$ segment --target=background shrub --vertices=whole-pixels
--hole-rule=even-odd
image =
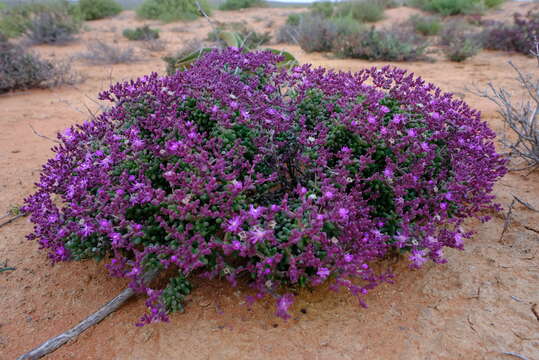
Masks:
[[[338,8],[336,12],[337,16],[341,17],[345,17],[350,16],[356,20],[360,22],[375,22],[383,19],[384,15],[384,6],[382,2],[374,0],[351,0],[338,3]]]
[[[95,40],[87,43],[87,51],[78,55],[79,58],[82,59],[91,64],[98,65],[128,63],[138,61],[138,59],[135,55],[133,49],[129,47],[126,48],[120,47],[116,44],[109,44],[100,40]]]
[[[508,25],[506,24],[495,22],[488,24],[486,29],[483,34],[483,39],[485,48],[495,50],[518,52],[527,55],[531,55],[530,49],[534,48],[536,39],[539,38],[539,12],[536,13],[530,12],[527,15],[515,14],[513,20],[513,24]]]
[[[285,23],[286,25],[297,26],[298,26],[301,20],[301,17],[304,15],[302,14],[295,13],[293,14],[289,14]]]
[[[0,93],[17,90],[25,89],[50,87],[65,84],[73,84],[81,79],[71,70],[70,62],[57,62],[53,63],[29,52],[24,47],[8,42],[6,38],[0,35]]]
[[[335,8],[335,4],[333,2],[327,1],[317,1],[313,3],[312,3],[310,7],[310,11],[311,13],[323,18],[329,18],[333,16]]]
[[[455,19],[449,21],[445,23],[440,34],[439,40],[439,44],[443,46],[447,46],[451,44],[455,39],[472,38],[478,43],[482,43],[484,41],[482,39],[484,35],[481,33],[481,29],[474,26],[470,24],[466,21],[462,19]]]
[[[313,15],[314,16],[303,16],[298,27],[297,38],[298,43],[303,50],[307,52],[313,52],[317,51],[319,52],[332,51],[333,43],[337,36],[337,27],[331,20],[323,18],[322,17]]]
[[[410,3],[426,11],[437,12],[444,16],[461,14],[482,12],[487,8],[491,8],[504,2],[504,0],[411,0]]]
[[[30,41],[35,44],[64,44],[73,40],[74,40],[74,35],[79,32],[81,26],[81,22],[66,11],[66,9],[54,8],[50,8],[32,15],[27,25],[25,34]]]
[[[147,25],[143,26],[132,29],[124,29],[123,36],[130,40],[140,41],[145,40],[159,39],[159,29],[152,29]]]
[[[43,13],[52,14],[48,17],[60,17],[61,27],[71,23],[76,24],[80,23],[81,19],[80,13],[77,6],[74,5],[66,0],[51,0],[40,2],[22,2],[13,6],[10,6],[0,10],[0,34],[10,38],[21,36],[27,31],[35,16]]]
[[[283,58],[270,52],[244,53],[231,48],[207,54],[188,70],[165,78],[155,74],[114,86],[99,97],[112,102],[115,106],[100,116],[63,132],[54,157],[45,164],[35,193],[25,200],[24,212],[29,213],[35,226],[28,238],[37,240],[53,261],[109,258],[106,265],[111,275],[126,278],[132,287],[147,294],[148,313],[142,317],[140,324],[167,319],[167,313],[181,309],[183,297],[191,291],[191,277],[224,278],[234,285],[241,281],[251,284],[256,298],[276,294],[276,315],[287,318],[294,299],[291,288],[312,288],[331,280],[334,289],[344,287],[360,299],[378,284],[390,279],[390,274],[375,272],[369,264],[394,252],[408,254],[411,266],[419,267],[429,260],[444,263],[444,247],[461,249],[473,232],[465,232],[460,225],[472,215],[486,221],[484,214],[500,208],[492,204],[492,184],[506,172],[505,159],[494,151],[494,134],[480,118],[480,113],[435,87],[397,68],[368,69],[355,74],[300,67],[286,73],[276,66]],[[165,288],[150,288],[143,279],[147,273],[156,271],[170,276]]]
[[[245,8],[256,7],[266,6],[266,2],[263,0],[226,0],[226,1],[222,3],[219,7],[220,10],[237,10]]]
[[[420,37],[404,28],[400,28],[377,30],[373,28],[361,34],[339,38],[335,42],[334,51],[338,56],[371,60],[398,61],[415,61],[427,59],[425,52],[427,44],[424,38]]]
[[[448,45],[443,49],[444,53],[449,60],[457,62],[461,62],[472,56],[476,55],[482,48],[481,44],[476,38],[470,37],[459,37],[451,40]]]
[[[298,29],[299,25],[300,24],[296,25],[285,24],[277,30],[276,37],[276,41],[279,43],[292,43],[297,44],[298,42]]]
[[[441,30],[443,26],[439,17],[433,16],[412,15],[409,20],[412,26],[414,27],[415,31],[425,36],[429,36],[438,35]]]
[[[197,0],[145,0],[137,10],[137,15],[141,18],[159,20],[166,22],[170,22],[180,20],[193,20],[201,16],[196,5]],[[211,14],[211,10],[206,0],[200,0],[199,2],[203,10],[209,15]]]
[[[338,37],[345,36],[354,35],[358,35],[363,32],[368,31],[363,25],[351,17],[339,17],[331,19],[331,22],[334,24],[336,33]]]
[[[122,10],[122,6],[114,0],[78,0],[78,6],[82,16],[84,20],[95,20],[113,16],[119,14]]]

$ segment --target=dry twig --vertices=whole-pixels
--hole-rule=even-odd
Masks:
[[[77,325],[69,330],[53,338],[48,340],[33,350],[20,356],[17,360],[31,360],[38,359],[54,351],[69,341],[73,339],[92,326],[97,324],[113,312],[115,311],[124,303],[136,293],[132,288],[128,287],[113,299],[96,312],[82,321]],[[149,271],[144,278],[144,282],[150,282],[157,275],[157,271]]]
[[[511,221],[511,217],[513,209],[513,207],[516,201],[514,198],[510,205],[507,213],[505,217],[504,226],[499,239],[499,242],[501,242],[506,231],[510,225]]]
[[[34,127],[30,124],[29,125],[29,126],[35,135],[39,137],[43,138],[56,143],[60,143],[61,142],[57,140],[41,134],[36,131]]]
[[[9,224],[19,218],[26,216],[28,214],[22,213],[20,213],[15,216],[1,223],[0,222],[0,227],[2,227],[8,224]]]

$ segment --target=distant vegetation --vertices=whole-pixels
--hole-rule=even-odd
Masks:
[[[420,8],[426,11],[435,12],[445,16],[472,13],[478,13],[490,8],[503,4],[504,0],[410,0],[409,4]]]
[[[412,15],[409,20],[412,25],[417,32],[423,35],[427,36],[431,36],[436,35],[441,31],[443,26],[440,18],[435,16],[430,16]]]
[[[128,28],[123,31],[123,36],[130,40],[140,41],[158,39],[159,37],[159,30],[155,29],[151,29],[147,24],[143,26],[132,29]]]
[[[245,8],[267,6],[266,2],[263,0],[225,0],[219,7],[220,10],[237,10]]]
[[[82,23],[82,19],[78,7],[65,0],[42,1],[44,2],[22,3],[12,6],[6,7],[0,11],[0,34],[8,38],[18,37],[26,34],[34,43],[62,43],[71,39],[72,35],[78,32]]]
[[[515,14],[513,20],[513,24],[507,24],[496,22],[488,23],[483,37],[485,48],[495,50],[518,52],[527,55],[531,55],[531,49],[535,48],[535,43],[539,34],[539,12],[529,12],[527,15]]]
[[[65,84],[72,84],[78,82],[81,78],[71,70],[70,62],[53,62],[42,59],[38,56],[30,52],[22,46],[9,42],[6,37],[0,35],[0,93],[17,90],[35,88],[42,88],[55,86]]]
[[[119,47],[114,44],[109,44],[100,40],[96,40],[87,44],[87,51],[78,55],[79,58],[93,65],[102,65],[126,63],[131,63],[139,60],[135,55],[133,49],[129,47],[125,48]]]
[[[82,16],[84,20],[95,20],[104,18],[116,15],[122,11],[122,6],[114,0],[79,0],[78,5]]]
[[[355,36],[347,36],[338,39],[334,46],[334,52],[338,55],[345,57],[356,58],[370,60],[399,61],[411,61],[426,60],[425,51],[428,45],[424,39],[414,33],[396,27],[392,29],[383,29],[379,30],[373,29]]]
[[[137,15],[143,19],[147,19],[160,20],[164,22],[170,22],[180,20],[194,20],[200,16],[201,16],[196,4],[197,0],[145,0],[137,10]],[[198,1],[202,8],[208,15],[211,13],[210,8],[206,0],[198,0]]]

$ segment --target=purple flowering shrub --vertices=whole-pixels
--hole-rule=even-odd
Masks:
[[[131,279],[130,286],[148,295],[149,312],[141,318],[141,324],[167,319],[167,313],[181,309],[183,297],[191,291],[190,276],[224,277],[233,285],[246,281],[255,289],[256,299],[270,294],[277,298],[277,315],[287,318],[295,287],[314,287],[332,278],[334,289],[345,287],[359,298],[391,275],[375,273],[368,264],[393,252],[408,252],[412,266],[420,266],[426,261],[444,262],[443,247],[462,248],[464,240],[473,234],[460,228],[464,219],[493,208],[492,184],[506,172],[505,159],[495,152],[493,132],[481,121],[479,112],[422,80],[397,68],[371,68],[354,74],[314,69],[308,64],[291,70],[276,66],[283,58],[270,52],[245,53],[232,48],[209,52],[188,70],[164,77],[154,74],[115,86],[99,95],[115,105],[97,118],[58,135],[62,142],[43,169],[37,192],[26,200],[25,211],[29,212],[35,228],[29,239],[37,239],[53,261],[112,258],[106,265],[112,275]],[[164,289],[152,289],[143,280],[144,273],[157,270],[175,274]]]

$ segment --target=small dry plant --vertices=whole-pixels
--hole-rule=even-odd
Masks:
[[[139,60],[137,56],[135,56],[133,48],[129,47],[123,48],[114,44],[109,44],[100,40],[96,40],[87,44],[87,51],[78,55],[79,58],[91,64],[97,65],[106,64],[110,64],[131,63]]]
[[[530,74],[525,72],[513,63],[509,63],[516,73],[518,82],[526,94],[526,98],[521,104],[516,104],[510,92],[503,88],[497,88],[490,82],[487,89],[478,93],[479,95],[492,101],[498,105],[498,112],[502,115],[505,128],[510,130],[510,137],[505,132],[501,139],[502,143],[510,149],[510,155],[519,158],[525,163],[511,170],[517,171],[526,170],[530,170],[530,173],[539,167],[539,78],[535,77]],[[539,42],[536,41],[535,49],[531,53],[537,58],[539,66]]]

